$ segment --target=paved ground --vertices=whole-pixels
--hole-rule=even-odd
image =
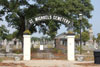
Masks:
[[[96,65],[92,66],[94,65],[89,66],[88,63],[92,64],[91,63],[93,64],[93,61],[85,62],[87,61],[83,62],[71,61],[73,62],[69,61],[63,60],[38,60],[24,61],[14,61],[10,60],[8,61],[3,61],[3,63],[18,63],[16,64],[20,63],[24,63],[26,65],[24,66],[33,67],[100,67],[100,66]],[[79,64],[82,63],[86,63],[82,65]],[[16,66],[19,67],[25,67],[23,66]],[[80,65],[77,65],[78,64]],[[86,66],[86,64],[87,64],[87,65]],[[1,66],[0,65],[0,67],[1,67]]]

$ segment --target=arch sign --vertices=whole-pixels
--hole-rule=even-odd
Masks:
[[[47,20],[53,20],[62,22],[66,24],[69,24],[71,22],[66,18],[61,16],[53,15],[41,15],[43,16],[38,16],[33,19],[30,19],[29,22],[31,24],[35,22],[37,22]]]

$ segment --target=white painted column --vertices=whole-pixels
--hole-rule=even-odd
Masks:
[[[31,58],[31,35],[26,35],[22,36],[24,37],[23,45],[24,43],[23,48],[23,60],[30,60]]]
[[[67,57],[69,61],[74,61],[75,59],[75,36],[73,35],[67,35]]]

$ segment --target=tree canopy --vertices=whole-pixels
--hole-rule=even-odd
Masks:
[[[82,23],[82,29],[84,30],[90,27],[90,24],[88,22],[88,18],[89,18],[93,17],[91,16],[91,12],[93,9],[93,7],[91,3],[91,0],[0,0],[0,6],[2,9],[0,11],[0,16],[6,15],[6,18],[5,16],[7,23],[8,21],[9,26],[11,26],[17,29],[18,31],[19,29],[19,31],[18,35],[22,37],[23,33],[25,30],[25,21],[31,18],[39,15],[40,14],[56,14],[61,15],[67,18],[72,22],[73,22],[73,28],[75,32],[79,32],[79,27],[80,29],[79,24],[80,26],[79,22],[78,17],[80,13],[82,13],[84,17],[83,16]],[[31,34],[32,33],[37,32],[37,27],[39,30],[39,32],[44,32],[42,33],[47,34],[54,38],[55,34],[56,36],[57,31],[60,27],[62,23],[57,21],[51,20],[47,20],[49,21],[41,21],[37,23],[32,24],[30,27]],[[69,27],[65,24],[63,24],[67,27]]]
[[[85,31],[86,32],[82,32],[82,40],[84,43],[85,46],[85,42],[89,40],[90,39],[89,32]]]
[[[98,33],[97,36],[97,43],[100,44],[100,33]]]
[[[1,25],[0,28],[0,39],[3,39],[4,40],[7,36],[9,32],[5,26],[3,25]]]

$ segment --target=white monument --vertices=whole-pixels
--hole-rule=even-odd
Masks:
[[[5,39],[3,43],[4,46],[8,45],[7,44],[7,39]]]
[[[40,50],[43,50],[43,45],[40,45]]]
[[[69,61],[75,61],[75,36],[73,35],[67,35],[67,56]]]
[[[6,47],[6,52],[9,53],[10,51],[10,44],[7,44]]]
[[[90,40],[88,42],[89,45],[93,45],[93,32],[92,27],[90,27],[89,32]]]
[[[24,41],[23,45],[24,43],[23,48],[23,60],[30,60],[31,58],[31,36],[29,35],[25,35],[22,37],[24,37]]]

